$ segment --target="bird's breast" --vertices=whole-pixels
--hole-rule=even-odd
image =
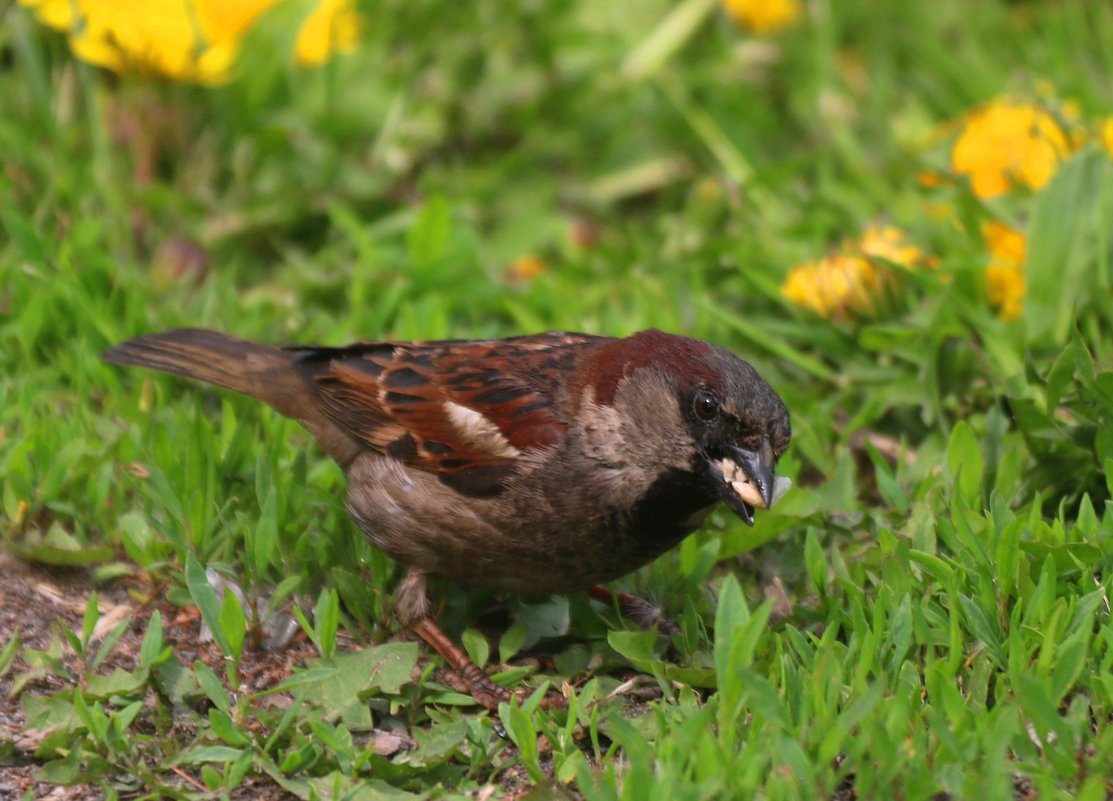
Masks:
[[[349,509],[355,522],[372,543],[405,566],[458,583],[517,592],[570,592],[626,575],[653,560],[697,528],[717,499],[712,491],[692,475],[675,469],[647,483],[637,497],[618,502],[608,496],[605,481],[556,484],[547,489],[523,488],[492,498],[470,498],[458,494],[427,473],[411,469],[392,459],[367,453],[349,467]]]

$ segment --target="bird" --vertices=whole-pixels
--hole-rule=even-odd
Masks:
[[[422,341],[359,341],[346,346],[268,345],[205,329],[182,328],[130,338],[101,354],[108,363],[149,368],[198,380],[250,396],[299,421],[347,476],[347,510],[361,533],[406,570],[394,593],[393,614],[399,624],[424,640],[446,660],[479,704],[493,710],[511,694],[495,683],[437,626],[427,586],[430,579],[513,593],[570,593],[583,590],[618,603],[621,611],[646,626],[661,619],[647,602],[604,586],[657,558],[699,528],[710,511],[721,502],[750,526],[756,510],[770,508],[791,482],[774,471],[791,438],[790,414],[780,396],[747,361],[707,341],[650,329],[621,338],[559,331],[505,338]]]

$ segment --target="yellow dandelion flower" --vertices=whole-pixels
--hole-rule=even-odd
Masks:
[[[810,309],[820,315],[827,316],[828,309],[824,301],[820,296],[816,287],[815,275],[819,270],[819,262],[809,261],[794,266],[780,287],[780,292],[783,297],[799,306]]]
[[[956,173],[970,175],[974,193],[980,198],[988,199],[1007,192],[1018,183],[1035,190],[1042,188],[1051,178],[1059,164],[1070,152],[1068,139],[1059,125],[1051,115],[1035,105],[1007,99],[998,99],[976,110],[968,116],[964,129],[952,150],[952,167]]]
[[[908,242],[905,233],[894,227],[871,224],[858,240],[845,243],[841,252],[818,260],[805,262],[793,268],[780,288],[781,295],[789,301],[829,318],[840,319],[850,316],[875,316],[887,307],[895,291],[900,285],[901,276],[889,266],[894,264],[909,269],[920,267],[934,268],[937,260],[928,256],[918,247]]]
[[[353,51],[358,40],[361,26],[360,16],[352,0],[321,0],[301,26],[295,45],[295,60],[303,66],[315,66],[328,61],[334,53]]]
[[[783,297],[820,315],[840,320],[853,314],[868,316],[875,314],[885,289],[886,277],[872,262],[862,256],[850,254],[837,254],[798,265],[791,270],[780,290]]]
[[[223,2],[217,0],[174,0],[178,5],[192,5],[201,27],[213,41],[226,41],[239,40],[257,23],[264,13],[278,4],[281,0],[234,0],[234,2]],[[84,0],[87,4],[91,0]]]
[[[150,72],[178,80],[216,83],[226,80],[228,71],[237,56],[239,39],[276,0],[241,0],[223,4],[215,0],[98,0],[20,0],[33,8],[42,23],[70,33],[70,47],[79,59],[118,72]],[[65,14],[58,10],[63,4],[68,7]]]
[[[1003,320],[1015,320],[1020,316],[1026,291],[1026,281],[1023,272],[1027,246],[1025,233],[997,221],[983,221],[982,231],[991,255],[991,263],[987,266],[985,276],[987,297],[991,305]]]
[[[988,247],[992,255],[994,264],[1001,266],[1019,269],[1023,267],[1026,257],[1026,237],[1024,233],[997,221],[983,221],[981,228]]]
[[[908,268],[919,266],[935,267],[935,260],[927,257],[921,249],[907,241],[904,232],[891,226],[881,227],[871,223],[857,243],[858,252],[871,259],[879,259]]]
[[[66,32],[74,29],[76,22],[76,17],[73,0],[19,0],[20,5],[32,9],[41,23],[58,31]]]
[[[995,265],[990,265],[986,271],[986,291],[990,303],[1002,319],[1010,321],[1020,318],[1026,289],[1026,283],[1024,275],[1020,270],[1010,267]]]
[[[542,275],[549,268],[546,260],[535,254],[530,253],[517,258],[509,267],[506,274],[510,280],[522,282],[532,281]]]
[[[723,7],[734,18],[736,22],[757,35],[771,35],[797,22],[802,14],[800,0],[722,0]]]
[[[1100,134],[1099,138],[1102,145],[1113,159],[1113,116],[1105,119],[1101,126]]]
[[[786,299],[801,307],[808,308],[821,315],[825,315],[827,310],[816,290],[814,276],[818,269],[818,262],[810,261],[796,265],[792,268],[780,288],[780,294]]]
[[[175,80],[214,84],[227,81],[238,54],[242,38],[278,0],[19,0],[35,10],[36,16],[45,24],[70,33],[70,46],[77,58],[118,73],[136,72],[157,74]],[[332,53],[351,49],[358,35],[359,22],[351,0],[320,0],[301,26],[295,48],[295,57],[300,64],[316,64],[327,59]]]

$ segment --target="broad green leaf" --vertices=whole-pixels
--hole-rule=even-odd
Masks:
[[[964,420],[960,420],[951,432],[947,447],[947,465],[949,473],[957,482],[957,489],[970,507],[974,506],[980,497],[981,485],[985,467],[985,460],[978,439],[970,425]]]
[[[354,758],[352,738],[350,732],[342,725],[333,726],[321,721],[310,721],[311,728],[317,740],[334,754],[345,760],[350,761]]]
[[[878,490],[886,504],[894,508],[898,513],[905,514],[911,506],[911,500],[901,486],[888,462],[871,442],[867,441],[867,451],[874,468],[874,475]]]
[[[203,692],[218,708],[227,713],[231,712],[233,704],[231,699],[220,680],[207,665],[202,662],[198,661],[194,663],[193,673]]]
[[[1051,698],[1060,702],[1072,688],[1085,668],[1090,637],[1090,631],[1084,628],[1078,631],[1058,647],[1051,677]]]
[[[143,567],[147,567],[151,559],[152,545],[157,539],[146,517],[137,512],[128,512],[120,517],[117,523],[117,528],[128,556]]]
[[[431,766],[441,764],[455,755],[465,744],[468,734],[469,722],[463,717],[457,717],[442,723],[437,723],[428,728],[416,728],[411,731],[418,747],[406,755],[407,762],[414,765]]]
[[[326,659],[331,658],[335,652],[336,636],[339,624],[339,600],[335,589],[321,590],[314,612],[315,631],[317,643],[321,650],[322,656]]]
[[[532,781],[536,783],[542,782],[545,777],[538,761],[538,735],[530,716],[528,712],[519,705],[516,698],[512,698],[509,704],[500,704],[500,715],[510,739],[517,745],[522,763],[529,774]]]
[[[1056,704],[1048,694],[1040,680],[1026,673],[1013,677],[1014,689],[1026,714],[1031,718],[1039,735],[1046,737],[1052,733],[1060,741],[1070,735],[1058,712]]]
[[[360,652],[363,656],[360,662],[366,667],[368,686],[381,692],[394,695],[398,694],[402,686],[412,681],[412,672],[416,663],[418,647],[416,643],[388,643],[370,648]]]
[[[1006,662],[1002,648],[1000,631],[977,602],[968,596],[960,593],[959,598],[968,624],[971,630],[984,644],[999,668],[1005,667]]]
[[[787,726],[789,719],[784,700],[765,676],[755,671],[739,666],[736,670],[745,692],[746,704],[755,716],[761,716],[768,722],[772,722],[779,726]]]
[[[1006,525],[999,533],[995,557],[995,566],[996,576],[1002,597],[1008,599],[1012,594],[1016,583],[1020,560],[1020,537],[1025,525],[1025,520],[1019,518]]]
[[[17,627],[10,635],[8,640],[0,651],[0,676],[6,675],[12,663],[14,657],[21,647],[22,643],[20,636],[20,629]]]
[[[1080,357],[1077,343],[1073,338],[1064,348],[1052,365],[1047,375],[1045,412],[1049,417],[1054,414],[1068,386],[1073,380],[1077,361]]]
[[[1049,342],[1060,345],[1066,342],[1076,307],[1094,283],[1086,271],[1097,263],[1095,257],[1095,227],[1108,221],[1099,221],[1097,214],[1104,187],[1113,179],[1113,169],[1107,153],[1097,147],[1090,147],[1072,158],[1060,168],[1050,182],[1037,196],[1029,230],[1026,271],[1027,287],[1023,314],[1030,342]]]
[[[545,600],[534,603],[519,603],[513,618],[515,623],[527,626],[528,635],[522,647],[529,647],[542,639],[560,636],[567,633],[570,620],[568,596],[554,595]]]
[[[215,641],[222,652],[229,655],[233,653],[231,645],[225,636],[220,623],[221,603],[209,582],[206,573],[192,552],[188,552],[186,556],[185,574],[186,584],[191,598],[198,608]]]
[[[520,623],[516,623],[506,629],[502,635],[499,642],[499,658],[502,663],[507,663],[520,651],[523,646],[528,635],[528,627]]]
[[[930,576],[947,588],[953,587],[955,582],[955,573],[953,568],[943,559],[933,554],[912,549],[908,552],[910,560],[922,566]]]
[[[339,714],[365,695],[397,695],[402,686],[412,681],[413,669],[417,662],[418,648],[416,642],[380,644],[360,651],[336,655],[328,664],[314,666],[334,668],[336,672],[330,675],[316,674],[314,681],[306,686],[306,700],[319,705],[330,714]]]
[[[253,568],[256,574],[263,575],[271,565],[278,542],[277,498],[273,485],[268,491],[262,504],[254,531],[254,535],[250,544]]]
[[[167,762],[167,766],[178,765],[192,765],[210,762],[228,762],[238,760],[244,752],[240,749],[224,746],[200,746],[185,750]]]
[[[138,692],[146,686],[149,675],[148,670],[144,668],[131,671],[126,671],[117,667],[109,676],[93,675],[88,677],[85,693],[89,698],[106,698],[116,695],[126,696]]]
[[[81,641],[84,647],[87,645],[93,633],[93,631],[100,616],[98,607],[99,603],[99,597],[95,589],[88,597],[84,610]]]
[[[208,718],[214,734],[230,746],[249,746],[252,742],[251,737],[234,727],[231,717],[226,713],[214,707],[209,709]]]
[[[469,628],[464,630],[461,635],[461,640],[465,650],[471,660],[477,665],[482,668],[486,665],[489,657],[489,644],[485,636],[474,629]]]
[[[44,536],[37,532],[29,532],[24,539],[11,543],[10,547],[15,554],[26,561],[51,565],[71,567],[96,564],[112,560],[115,555],[111,545],[83,545],[58,524],[52,524]]]
[[[163,634],[160,610],[155,609],[149,619],[147,629],[140,647],[140,666],[150,666],[163,653]]]
[[[120,709],[113,718],[113,724],[117,731],[121,734],[127,730],[144,707],[144,701],[138,700]]]
[[[100,666],[113,650],[123,635],[130,628],[131,622],[130,617],[121,620],[104,636],[93,658],[89,663],[89,670],[97,670]]]
[[[826,592],[828,575],[828,566],[827,561],[814,529],[809,527],[805,536],[804,551],[804,562],[809,577],[815,586],[821,597]]]
[[[194,671],[182,665],[170,649],[165,661],[155,664],[152,668],[152,675],[155,687],[172,703],[177,706],[195,701],[203,696],[203,692],[197,676]]]
[[[226,588],[219,614],[219,624],[224,640],[229,650],[224,653],[235,661],[239,659],[245,639],[247,626],[245,614],[236,595],[230,588]]]
[[[319,667],[301,671],[296,671],[293,675],[277,685],[262,690],[255,694],[258,697],[284,691],[301,686],[323,681],[336,675],[339,671],[334,667]]]
[[[75,747],[71,748],[63,758],[50,761],[43,766],[37,780],[61,786],[66,786],[78,784],[83,774],[82,765],[84,754],[80,743]]]
[[[715,619],[715,639],[713,652],[716,671],[720,689],[732,682],[735,668],[745,665],[734,665],[734,653],[737,634],[752,617],[746,604],[739,584],[734,576],[728,574],[724,580],[719,596]]]
[[[618,653],[632,663],[635,667],[645,670],[651,665],[660,664],[660,659],[654,651],[654,647],[659,639],[657,633],[651,630],[613,630],[608,632],[607,637],[608,644]]]

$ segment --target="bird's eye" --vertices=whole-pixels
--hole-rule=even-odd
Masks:
[[[715,418],[719,411],[720,406],[716,397],[709,391],[705,389],[700,389],[696,391],[693,400],[693,408],[694,412],[698,418],[705,421],[709,421]]]

